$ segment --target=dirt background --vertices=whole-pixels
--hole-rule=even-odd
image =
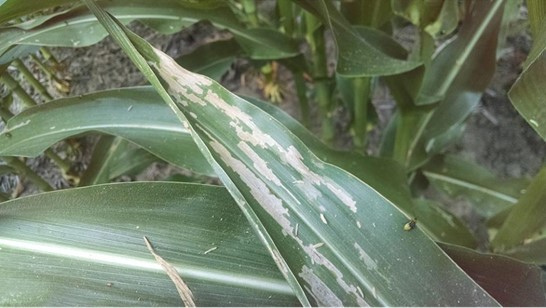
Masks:
[[[484,95],[479,106],[468,119],[465,132],[461,139],[449,152],[457,154],[492,170],[501,177],[532,177],[544,162],[546,154],[546,145],[525,121],[517,113],[507,98],[506,94],[520,72],[522,64],[530,48],[530,40],[527,34],[521,33],[508,39],[508,44],[497,66],[497,70],[491,85]],[[70,80],[71,87],[68,95],[79,95],[106,89],[146,84],[143,76],[109,37],[97,44],[83,48],[53,48],[52,51],[65,67],[64,77]],[[176,57],[189,53],[202,44],[225,37],[229,34],[217,30],[205,23],[198,23],[175,35],[167,36],[156,33],[136,22],[130,25],[135,32],[172,57]],[[256,72],[251,69],[248,60],[237,60],[225,75],[222,82],[226,88],[237,93],[263,98],[256,81]],[[374,153],[380,139],[382,129],[386,124],[394,108],[395,104],[385,87],[378,87],[374,93],[373,104],[377,107],[379,114],[378,128],[369,139],[368,152]],[[27,163],[57,188],[63,188],[71,186],[47,158],[40,157],[35,159],[29,159]],[[279,76],[284,93],[284,100],[278,105],[296,118],[300,117],[292,77],[286,69],[281,68]],[[162,180],[175,173],[181,173],[178,169],[162,163],[155,163],[136,178],[123,178],[119,180]],[[347,132],[347,113],[341,106],[337,111],[339,137],[336,141],[336,147],[350,148],[352,140]],[[88,163],[96,137],[87,137],[79,140],[81,150],[76,159],[82,162],[79,170],[83,170]],[[12,191],[18,183],[15,177],[1,177],[0,182],[2,191]],[[24,182],[18,188],[22,194],[30,194],[36,191],[30,183]],[[475,226],[470,220],[477,219],[463,206],[458,214]],[[39,75],[39,70],[34,63],[27,62],[30,68]],[[318,118],[314,109],[315,120],[314,131],[318,131]],[[63,154],[63,145],[57,145],[57,150]],[[331,59],[330,67],[333,71],[335,62]],[[485,231],[473,230],[479,234]],[[329,49],[334,49],[331,43]]]

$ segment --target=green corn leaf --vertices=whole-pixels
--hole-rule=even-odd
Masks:
[[[423,168],[423,173],[434,186],[436,188],[446,193],[452,197],[463,197],[469,200],[479,214],[489,218],[513,206],[522,195],[529,183],[526,179],[520,179],[504,180],[499,178],[488,170],[478,165],[454,156],[436,157]]]
[[[433,60],[430,72],[425,75],[423,94],[430,97],[443,97],[450,88],[465,86],[466,92],[481,92],[488,84],[494,71],[498,31],[503,10],[504,1],[498,0],[487,2],[477,2],[472,14],[468,14],[463,21],[463,25],[456,39],[440,51]],[[468,78],[471,74],[478,78],[469,83]],[[480,77],[472,73],[478,70],[482,73]]]
[[[109,170],[109,179],[114,179],[122,175],[134,176],[140,173],[154,162],[162,162],[157,157],[146,151],[124,140],[121,147],[117,147],[116,150],[120,155],[115,155]]]
[[[34,157],[60,140],[80,134],[95,131],[120,136],[136,144],[172,164],[211,176],[215,175],[191,140],[187,130],[179,129],[179,121],[161,101],[161,97],[150,86],[103,91],[81,96],[57,100],[30,108],[10,119],[6,128],[10,135],[0,134],[0,155],[7,155]],[[302,125],[280,109],[269,103],[250,97],[244,98],[279,121],[308,146],[320,159],[350,171],[354,175],[366,182],[406,212],[411,213],[413,209],[410,193],[406,183],[406,175],[402,167],[392,160],[386,158],[366,157],[355,152],[337,151],[326,146]],[[124,171],[116,169],[131,160],[114,157],[114,170],[109,170],[110,178]],[[92,174],[99,170],[104,159],[97,159],[97,169],[91,164]],[[155,125],[150,125],[148,114],[154,114]],[[85,178],[92,175],[83,174],[82,182],[92,183]],[[51,120],[59,120],[52,130]]]
[[[473,249],[477,247],[477,240],[463,223],[456,217],[442,208],[441,205],[433,201],[425,199],[420,199],[413,201],[416,205],[415,212],[416,220],[419,225],[430,237],[439,242],[441,242],[468,247]]]
[[[544,211],[544,205],[546,201],[546,190],[543,188],[546,187],[546,167],[543,167],[535,177],[523,195],[514,206],[493,240],[490,244],[498,251],[504,251],[530,241],[534,237],[541,236],[542,231],[546,226],[546,211]]]
[[[227,71],[233,62],[241,51],[241,48],[237,42],[233,39],[226,40],[216,41],[199,47],[191,53],[180,57],[176,59],[176,62],[182,66],[193,72],[205,75],[219,82],[221,78]]]
[[[545,95],[543,90],[546,85],[546,22],[543,22],[541,29],[534,38],[533,46],[527,59],[524,65],[524,69],[522,73],[518,78],[508,93],[509,98],[516,109],[535,131],[541,136],[543,140],[546,140],[546,112]]]
[[[422,93],[423,101],[429,101],[429,97],[445,97],[440,102],[429,120],[423,133],[422,142],[427,152],[441,139],[445,142],[445,134],[462,123],[477,105],[483,92],[489,84],[493,76],[496,66],[496,49],[498,45],[498,34],[500,29],[504,6],[504,0],[488,1],[482,1],[476,2],[472,10],[463,21],[463,25],[455,40],[443,48],[433,60],[424,77]],[[416,104],[421,104],[418,97]]]
[[[537,0],[528,0],[527,3],[529,14],[529,22],[532,33],[534,37],[538,37],[544,32],[543,28],[544,24],[544,20],[546,20],[546,5],[543,1]]]
[[[418,0],[413,0],[409,1],[405,0],[394,0],[392,2],[393,10],[395,14],[403,17],[408,20],[413,24],[419,27],[434,37],[440,37],[452,33],[457,27],[459,20],[458,11],[459,9],[457,1],[431,1],[425,2]]]
[[[440,247],[454,260],[490,294],[494,296],[502,305],[507,307],[520,306],[542,306],[546,305],[546,301],[545,290],[541,280],[543,271],[537,266],[519,261],[500,255],[479,253],[473,250],[451,245],[440,244]]]
[[[483,92],[491,80],[495,69],[497,41],[503,10],[504,0],[478,1],[471,6],[472,10],[467,14],[456,37],[442,48],[425,69],[422,83],[418,83],[420,76],[418,69],[407,73],[404,79],[412,78],[407,82],[401,83],[394,78],[394,84],[398,83],[394,93],[401,110],[401,117],[396,138],[395,151],[396,158],[411,170],[420,166],[428,160],[432,155],[439,151],[438,144],[449,144],[457,134],[453,134],[461,124],[478,104]],[[415,89],[420,89],[416,96]]]
[[[393,13],[391,7],[391,1],[371,0],[373,1],[346,1],[341,3],[340,11],[347,19],[352,24],[357,24],[369,26],[375,28],[385,28],[389,29],[390,23]]]
[[[544,236],[546,230],[542,230],[540,236],[535,237],[530,239],[522,244],[502,252],[502,254],[527,262],[530,262],[535,264],[540,265],[546,264],[546,237]]]
[[[297,301],[266,250],[253,233],[238,208],[224,188],[209,186],[162,182],[140,182],[111,184],[64,190],[21,198],[0,204],[0,290],[0,306],[182,306],[174,285],[147,249],[143,240],[144,235],[150,240],[157,253],[176,268],[193,293],[198,306],[294,306]]]
[[[80,180],[78,186],[86,186],[98,184],[107,183],[113,179],[122,175],[132,173],[137,173],[143,170],[153,162],[160,160],[147,151],[132,144],[123,138],[112,136],[101,136],[99,140],[96,144],[90,162]]]
[[[185,120],[199,148],[215,170],[272,256],[302,304],[309,304],[308,300],[319,305],[379,305],[448,303],[496,305],[497,303],[444,255],[434,243],[419,230],[407,232],[402,229],[407,218],[389,202],[367,185],[343,170],[319,160],[297,137],[269,115],[253,105],[232,94],[210,79],[190,72],[180,67],[170,58],[127,30],[89,0],[86,2],[115,39],[147,77],[180,120]],[[167,87],[171,96],[167,95],[148,65],[152,66]],[[417,277],[407,271],[408,266],[422,274]],[[439,272],[426,270],[432,267],[443,269]],[[434,289],[434,293],[418,291]]]
[[[125,25],[134,20],[140,20],[150,25],[169,23],[161,27],[157,26],[157,30],[165,30],[164,32],[171,33],[179,31],[183,28],[201,20],[208,20],[216,27],[230,30],[236,39],[251,58],[258,59],[274,59],[292,57],[300,53],[294,41],[272,28],[247,29],[241,24],[228,6],[220,5],[216,2],[204,6],[196,5],[192,2],[165,0],[150,1],[146,0],[133,0],[129,6],[125,0],[109,0],[100,2],[102,6],[119,19]],[[69,0],[61,1],[65,5],[71,5],[80,4],[60,14],[54,13],[41,17],[39,23],[16,25],[0,29],[0,56],[11,46],[22,44],[45,46],[83,47],[96,43],[104,38],[107,33],[86,7],[81,5],[81,1]],[[44,7],[51,7],[45,4]],[[16,14],[20,15],[23,11]]]
[[[157,95],[148,88],[130,88],[132,89],[104,91],[79,97],[74,97],[52,101],[26,110],[9,120],[5,129],[0,136],[0,156],[23,156],[32,157],[38,155],[56,142],[75,135],[95,131],[118,136],[126,139],[142,147],[156,156],[176,165],[184,167],[198,173],[214,176],[214,173],[197,148],[187,129],[178,124],[169,111],[162,103]]]
[[[361,36],[337,10],[329,0],[310,1],[308,0],[297,0],[296,3],[315,15],[321,19],[323,23],[332,30],[338,51],[338,57],[336,71],[338,74],[346,77],[361,77],[387,75],[392,75],[408,71],[422,64],[421,63],[397,59],[381,51]]]
[[[0,75],[4,73],[12,61],[16,59],[24,57],[38,50],[38,46],[26,45],[17,45],[10,48],[6,50],[4,54],[0,55]]]
[[[46,0],[34,2],[22,2],[18,0],[5,0],[0,6],[0,25],[12,20],[18,18],[35,13],[41,10],[54,7],[61,5],[66,5],[71,2],[75,2],[76,1],[60,0]]]

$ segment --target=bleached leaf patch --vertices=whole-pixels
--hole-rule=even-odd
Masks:
[[[223,90],[204,77],[190,72],[178,66],[171,58],[156,50],[160,62],[156,66],[159,73],[169,86],[170,94],[179,99],[186,108],[185,112],[195,119],[211,118],[210,109],[206,114],[202,107],[213,107],[221,113],[213,117],[216,125],[222,126],[222,131],[214,133],[201,129],[208,139],[208,145],[217,155],[222,162],[232,170],[247,187],[250,194],[279,225],[283,234],[293,239],[310,259],[313,269],[304,264],[299,274],[304,280],[308,289],[330,298],[324,302],[339,306],[343,303],[327,292],[333,292],[324,279],[332,274],[337,283],[336,287],[355,298],[358,304],[366,304],[359,292],[358,285],[349,282],[340,269],[319,250],[326,249],[325,253],[331,254],[336,243],[327,243],[313,228],[308,226],[308,222],[299,228],[308,228],[306,241],[316,237],[315,242],[304,242],[297,232],[299,222],[308,220],[302,216],[312,208],[316,211],[320,211],[315,218],[321,224],[328,225],[328,221],[324,213],[336,203],[346,206],[353,214],[357,212],[356,202],[350,193],[327,176],[316,173],[310,168],[324,169],[322,162],[312,156],[304,157],[298,148],[292,144],[290,140],[275,138],[261,128],[274,123],[272,118],[266,119],[272,123],[255,123],[252,116],[237,105],[237,98],[233,96],[220,97],[215,90]],[[270,167],[268,161],[264,159],[264,155],[276,157],[277,162],[285,166],[284,179],[277,174],[278,170]],[[236,148],[228,148],[216,137],[218,133],[237,141]],[[289,183],[294,185],[286,186],[286,177],[290,178]],[[320,270],[320,277],[312,271]],[[293,191],[298,193],[299,198],[294,195]],[[303,195],[308,199],[300,199]],[[208,125],[198,126],[204,128]]]

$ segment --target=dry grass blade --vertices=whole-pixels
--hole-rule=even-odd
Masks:
[[[175,267],[170,264],[155,252],[151,244],[146,236],[143,237],[147,247],[152,255],[154,256],[156,260],[165,270],[167,274],[171,279],[175,285],[181,298],[184,303],[186,307],[196,307],[196,306],[193,300],[193,295],[191,291],[188,286],[187,286],[179,275]]]

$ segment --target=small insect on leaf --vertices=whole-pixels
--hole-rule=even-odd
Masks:
[[[410,231],[415,228],[416,224],[416,222],[417,218],[413,218],[415,219],[412,219],[404,225],[403,229],[406,231]]]

